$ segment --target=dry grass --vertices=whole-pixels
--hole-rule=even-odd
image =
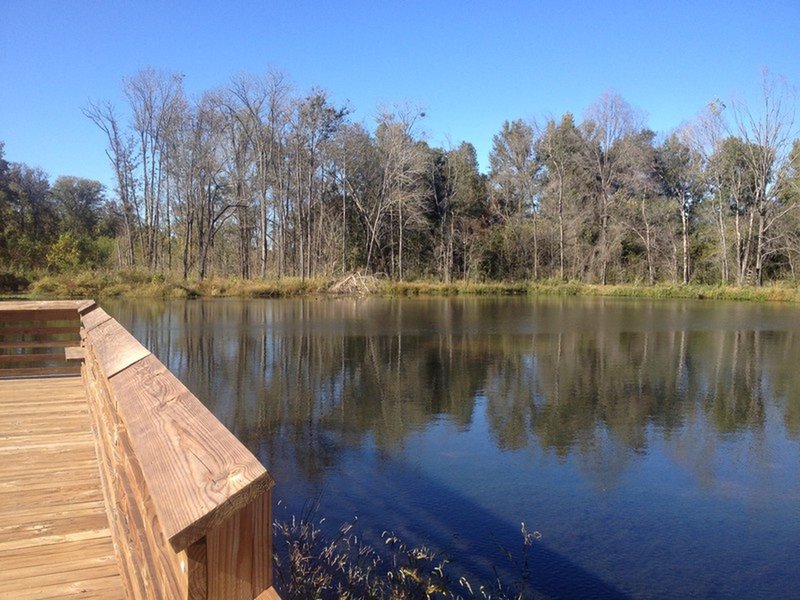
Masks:
[[[141,270],[122,270],[111,272],[85,272],[76,274],[46,275],[35,278],[29,290],[30,296],[38,298],[99,298],[110,297],[155,298],[221,297],[267,298],[272,297],[305,296],[323,293],[329,282],[323,279],[286,278],[269,280],[244,280],[233,278],[210,278],[202,281],[192,280],[169,279],[160,274],[154,274]]]
[[[331,294],[341,295],[416,296],[599,296],[653,298],[686,298],[747,301],[756,302],[800,302],[800,287],[787,283],[776,283],[761,287],[736,287],[732,286],[659,284],[652,286],[640,284],[602,285],[552,280],[543,281],[495,282],[461,281],[446,283],[431,280],[403,281],[357,277],[365,284],[356,286],[343,284],[351,281],[355,275],[342,279],[284,277],[279,279],[267,279],[209,278],[202,281],[173,279],[141,270],[121,270],[110,272],[86,272],[74,274],[29,276],[33,280],[28,293],[36,298],[117,297],[184,298],[189,297],[226,297],[259,298],[307,296]]]
[[[529,579],[529,556],[532,546],[540,537],[538,533],[529,531],[522,525],[522,551],[519,557],[508,551],[504,551],[512,566],[519,574],[519,580],[508,589],[499,580],[490,585],[475,585],[465,578],[453,575],[453,565],[441,554],[426,546],[409,546],[391,532],[385,532],[380,536],[384,546],[380,550],[364,542],[353,523],[344,523],[334,537],[326,537],[320,528],[321,522],[312,520],[312,514],[274,523],[275,545],[275,579],[284,600],[330,599],[351,600],[481,599],[486,600],[521,600],[533,597]]]

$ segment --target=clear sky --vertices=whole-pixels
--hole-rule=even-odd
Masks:
[[[728,1],[592,1],[562,0],[481,2],[429,0],[203,2],[152,1],[0,0],[0,140],[6,141],[6,158],[44,168],[52,177],[70,174],[112,183],[102,135],[80,110],[90,100],[110,100],[122,108],[121,80],[146,66],[184,73],[187,93],[194,97],[244,71],[260,73],[273,66],[287,73],[301,93],[316,85],[328,91],[337,103],[347,102],[355,110],[354,119],[371,123],[380,105],[406,100],[424,105],[427,115],[423,125],[431,144],[446,145],[466,140],[475,144],[482,167],[486,168],[492,137],[506,120],[572,112],[579,116],[604,91],[611,88],[648,115],[650,128],[663,133],[695,115],[711,99],[756,94],[762,65],[800,86],[800,0]]]

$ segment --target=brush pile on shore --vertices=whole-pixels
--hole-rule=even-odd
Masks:
[[[376,293],[379,289],[379,280],[374,276],[356,272],[350,274],[334,283],[328,288],[328,292],[332,294],[353,296],[354,295],[371,295]]]

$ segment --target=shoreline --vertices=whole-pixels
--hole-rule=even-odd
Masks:
[[[341,278],[312,278],[286,277],[279,279],[263,279],[211,278],[201,281],[194,280],[184,281],[138,271],[86,272],[73,275],[49,275],[35,279],[25,291],[6,291],[0,294],[0,299],[143,298],[177,299],[184,298],[275,298],[323,296],[430,297],[465,296],[557,296],[620,297],[660,299],[701,299],[764,302],[800,303],[800,286],[783,283],[774,283],[762,287],[750,286],[743,287],[702,284],[681,285],[661,283],[652,286],[644,284],[617,284],[603,285],[578,282],[543,281],[484,282],[465,280],[446,283],[431,280],[397,281],[352,275]]]

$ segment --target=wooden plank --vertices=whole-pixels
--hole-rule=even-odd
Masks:
[[[122,591],[118,585],[118,577],[115,572],[116,565],[103,565],[74,570],[66,574],[60,573],[41,575],[37,577],[22,579],[15,582],[9,589],[15,600],[73,597],[90,598],[124,598]],[[113,582],[116,576],[117,582]]]
[[[79,325],[66,325],[64,326],[0,326],[0,337],[15,335],[44,335],[57,334],[61,335],[66,334],[77,335],[80,331]]]
[[[80,361],[84,360],[84,349],[79,346],[71,346],[64,349],[65,359],[68,361]]]
[[[208,594],[207,544],[204,537],[189,546],[186,551],[187,563],[188,587],[188,600],[207,600]]]
[[[0,527],[0,545],[7,542],[23,541],[27,544],[40,537],[47,537],[55,535],[68,535],[77,530],[106,530],[109,534],[107,517],[103,508],[87,511],[80,511],[70,509],[69,515],[58,518],[52,516],[46,519],[40,518],[34,518],[33,522],[23,520]]]
[[[119,431],[114,402],[108,390],[107,384],[90,343],[86,350],[86,360],[83,370],[83,380],[86,384],[87,394],[93,419],[93,428],[97,454],[100,459],[102,488],[107,513],[113,536],[120,571],[127,598],[135,600],[144,599],[148,594],[141,567],[131,551],[133,546],[129,532],[130,520],[124,510],[126,503],[118,499],[122,491],[121,476],[125,473],[118,470],[121,461],[117,447]]]
[[[23,410],[6,411],[2,409],[9,408],[5,403],[0,405],[0,430],[12,428],[18,426],[37,427],[39,426],[53,428],[57,427],[61,424],[71,421],[79,420],[83,420],[83,414],[79,408],[68,404],[59,404],[59,407],[52,412],[52,417],[46,413],[46,407],[37,406],[27,407]]]
[[[73,301],[76,303],[76,307],[80,315],[84,315],[98,307],[94,300],[87,299],[85,300],[79,300]]]
[[[85,331],[90,332],[98,326],[112,319],[103,309],[98,307],[85,314],[81,314],[81,322]]]
[[[49,340],[41,340],[31,341],[27,340],[7,341],[0,341],[0,349],[16,349],[39,348],[63,348],[75,345],[77,340],[57,340],[51,339]]]
[[[5,363],[30,362],[63,361],[64,357],[63,353],[27,353],[23,354],[0,354],[0,364]]]
[[[83,372],[89,394],[97,450],[100,458],[104,504],[116,508],[108,513],[128,594],[130,598],[179,597],[255,598],[278,599],[272,588],[270,492],[272,479],[257,459],[232,436],[174,375],[103,310],[92,306],[82,318],[85,361]],[[187,573],[196,576],[187,581]]]
[[[94,335],[87,336],[85,377],[88,385],[101,457],[104,494],[114,508],[109,517],[119,551],[119,561],[125,579],[127,592],[133,598],[150,598],[157,597],[186,598],[186,574],[180,563],[181,557],[173,551],[159,526],[139,463],[131,449],[127,431],[116,415],[117,400],[107,386],[108,382],[100,368],[92,341]]]
[[[87,330],[87,334],[91,334],[91,342],[105,376],[109,379],[119,372],[140,360],[150,355],[149,351],[141,344],[115,320],[111,319],[98,325],[91,331]],[[89,314],[96,314],[96,310]]]
[[[274,587],[270,586],[270,587],[257,597],[255,600],[281,600],[281,599]]]
[[[8,564],[12,560],[16,569],[26,569],[48,565],[52,569],[58,569],[59,562],[53,560],[54,556],[63,558],[65,562],[69,563],[77,559],[91,557],[99,557],[104,558],[108,555],[109,549],[114,550],[109,547],[108,540],[101,538],[95,540],[66,542],[57,546],[51,547],[49,553],[47,548],[33,547],[18,549],[12,552],[0,553],[0,565]]]
[[[72,502],[79,503],[95,501],[101,498],[97,490],[87,488],[87,480],[79,482],[73,482],[60,486],[52,484],[46,485],[40,482],[36,484],[19,482],[3,483],[3,487],[0,491],[0,510],[12,510],[19,505],[20,494],[42,498],[36,502],[41,508],[52,507],[56,509]]]
[[[157,358],[149,356],[110,379],[111,387],[120,405],[120,413],[126,424],[134,451],[140,463],[162,527],[175,550],[181,551],[273,486],[273,481],[262,465],[197,399]]]
[[[50,375],[80,375],[80,366],[64,366],[62,367],[43,367],[39,368],[35,367],[10,369],[0,369],[0,378],[38,377]]]
[[[0,382],[0,598],[42,598],[72,596],[103,598],[124,598],[101,489],[97,458],[93,454],[94,447],[87,404],[80,379],[57,378]],[[47,423],[47,402],[52,404],[51,422]]]
[[[0,309],[0,322],[28,322],[51,321],[77,321],[79,317],[76,309],[61,309],[33,310],[26,308],[14,310]]]
[[[93,300],[0,300],[0,312],[9,312],[22,310],[31,312],[70,311],[74,311],[77,317],[78,310],[85,309],[89,305],[95,304]]]
[[[113,574],[116,570],[116,560],[113,553],[97,554],[85,556],[80,554],[51,565],[48,572],[49,576],[60,575],[68,581],[73,580],[71,572],[81,569],[101,567]],[[42,572],[42,564],[38,563],[30,566],[21,566],[16,562],[13,574],[15,584],[19,584],[18,590],[32,585],[30,581],[25,582],[21,581],[30,578],[41,582]]]
[[[50,415],[69,416],[76,414],[83,414],[85,410],[85,405],[76,404],[74,397],[67,396],[53,399],[50,407],[48,404],[32,400],[28,400],[24,403],[10,403],[0,398],[0,410],[2,414],[1,418],[10,418],[27,416],[33,418],[39,417],[45,418]],[[0,386],[6,383],[26,381],[23,379],[0,380]],[[80,381],[80,378],[73,377],[64,379],[69,380]],[[29,381],[37,381],[34,379]]]
[[[270,498],[267,492],[233,515],[224,523],[210,532],[206,537],[208,558],[208,600],[251,600],[267,589],[271,584],[271,564],[272,560],[270,544]]]

